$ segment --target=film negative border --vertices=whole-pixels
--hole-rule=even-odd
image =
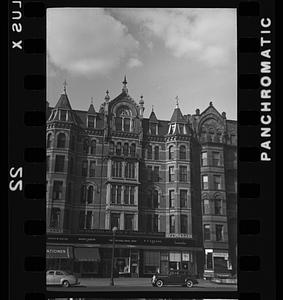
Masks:
[[[274,115],[275,107],[273,90],[275,69],[274,44],[274,4],[270,1],[232,1],[228,4],[224,1],[191,1],[190,7],[238,7],[238,70],[239,162],[239,174],[238,219],[239,225],[238,244],[239,278],[238,285],[239,293],[220,292],[210,293],[193,292],[189,294],[193,298],[207,297],[212,298],[275,299],[275,281],[273,276],[275,263],[275,229],[274,216],[275,212],[274,175],[275,160],[274,143]],[[46,61],[45,30],[46,22],[45,11],[47,7],[82,6],[82,3],[71,3],[63,1],[9,1],[9,20],[10,32],[8,42],[10,46],[9,69],[9,151],[9,210],[10,222],[9,226],[10,276],[10,299],[46,299],[50,297],[61,296],[73,297],[82,293],[64,293],[46,292],[45,281],[45,123],[45,87]],[[260,53],[271,48],[271,73],[263,73],[261,63],[265,60]],[[141,293],[140,296],[177,297],[188,297],[187,293],[170,293],[158,290],[155,294]],[[264,89],[272,89],[271,105],[263,104],[260,95]],[[95,1],[97,6],[127,6],[128,2]],[[264,125],[270,127],[272,135],[267,139],[263,138],[261,129]],[[113,297],[112,293],[92,293],[83,293],[84,297],[90,296]],[[135,297],[135,292],[123,292],[115,294],[115,297]],[[271,140],[271,150],[264,148],[261,144]],[[94,6],[94,1],[84,1],[85,6]],[[145,2],[139,6],[154,7],[153,1],[149,5]],[[173,6],[185,6],[176,1]],[[268,19],[273,21],[268,27]],[[268,274],[268,284],[266,284],[266,274]],[[273,119],[267,124],[269,116]],[[272,78],[272,82],[263,77]],[[264,39],[272,41],[264,43]],[[264,246],[268,244],[268,249]]]

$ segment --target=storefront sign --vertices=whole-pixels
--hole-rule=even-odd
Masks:
[[[190,261],[190,253],[182,253],[182,261]]]
[[[72,258],[72,249],[71,247],[53,246],[47,246],[46,251],[46,258]]]
[[[165,236],[171,238],[192,238],[192,235],[191,234],[177,233],[169,233]]]

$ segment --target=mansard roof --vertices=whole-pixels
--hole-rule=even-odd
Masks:
[[[65,109],[72,110],[67,94],[63,93],[62,93],[55,107],[55,109],[60,108]]]
[[[179,107],[176,107],[174,110],[173,114],[170,120],[170,123],[185,123],[185,119],[184,118]]]

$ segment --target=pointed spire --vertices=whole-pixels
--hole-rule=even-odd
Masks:
[[[63,85],[64,94],[66,94],[66,88],[67,84],[66,80],[64,80]]]
[[[177,96],[175,97],[176,101],[176,106],[172,115],[170,122],[173,123],[184,123],[185,121],[185,120],[179,107],[179,97]]]
[[[91,97],[91,103],[93,106],[93,97]]]
[[[176,101],[176,108],[179,108],[179,97],[177,96],[175,97]]]
[[[91,103],[88,110],[88,114],[95,114],[95,110],[93,104],[93,97],[91,97]]]
[[[152,112],[154,112],[154,105],[152,105]]]
[[[149,121],[154,123],[158,123],[158,120],[155,114],[154,110],[154,106],[152,104],[152,111],[149,118]]]
[[[124,77],[123,83],[122,81],[123,85],[122,91],[127,93],[128,91],[127,85],[126,74]]]

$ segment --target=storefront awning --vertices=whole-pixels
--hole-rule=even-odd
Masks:
[[[46,258],[49,259],[53,259],[51,258],[58,259],[64,259],[73,258],[73,256],[72,247],[64,246],[51,246],[47,245],[46,250]]]
[[[75,248],[74,250],[75,258],[76,260],[81,261],[100,261],[99,249],[97,248]]]

